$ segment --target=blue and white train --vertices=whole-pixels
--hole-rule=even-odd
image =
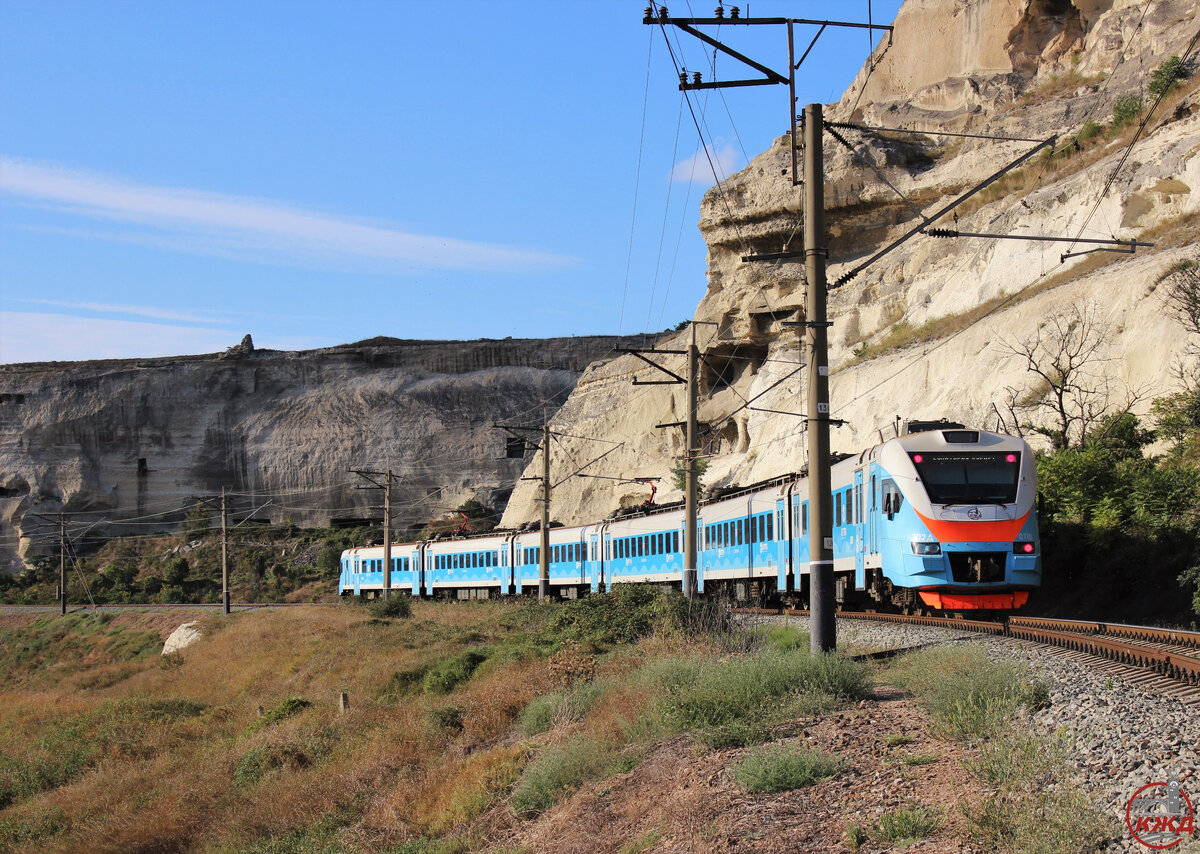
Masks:
[[[1041,558],[1036,515],[1036,471],[1033,453],[1022,439],[941,422],[911,422],[907,433],[837,462],[832,468],[833,547],[837,600],[842,603],[889,605],[906,611],[1020,608],[1041,579]],[[698,522],[698,587],[705,593],[740,601],[783,601],[806,606],[809,586],[808,479],[804,475],[787,477],[701,504]],[[650,582],[682,586],[684,509],[676,505],[620,519],[550,529],[550,590],[561,599],[610,589],[619,583]],[[470,537],[392,545],[391,588],[415,596],[468,599],[537,594],[541,532],[507,532]],[[342,594],[374,595],[383,588],[383,546],[343,551],[339,587]]]

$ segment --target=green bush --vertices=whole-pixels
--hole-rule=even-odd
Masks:
[[[386,703],[396,703],[400,698],[422,689],[424,679],[429,669],[428,666],[419,666],[408,670],[394,672],[376,695],[377,700]]]
[[[940,828],[943,822],[939,812],[930,808],[922,807],[914,807],[885,813],[881,815],[873,829],[872,836],[876,839],[896,845],[906,845],[916,840],[930,836]]]
[[[341,568],[341,550],[336,544],[328,543],[318,553],[316,562],[322,578],[335,580],[340,576]]]
[[[1131,94],[1119,97],[1114,104],[1112,115],[1112,123],[1110,127],[1110,134],[1136,120],[1140,115],[1143,104],[1140,96]]]
[[[1179,80],[1184,79],[1188,76],[1188,69],[1178,55],[1174,55],[1165,60],[1151,73],[1151,80],[1147,88],[1148,94],[1155,99],[1169,92]]]
[[[716,662],[703,659],[673,659],[652,666],[649,673],[660,691],[656,710],[669,730],[693,733],[708,746],[719,747],[749,744],[768,739],[771,729],[785,719],[812,713],[868,696],[870,690],[868,673],[864,665],[834,656],[813,656],[767,651]]]
[[[786,745],[769,745],[753,752],[733,768],[732,775],[745,792],[778,792],[804,787],[835,775],[842,766],[841,759],[824,753]]]
[[[912,692],[931,714],[938,734],[956,741],[970,742],[992,738],[1007,730],[1015,712],[1020,708],[1040,708],[1048,703],[1048,690],[1043,683],[1033,678],[1026,669],[1014,663],[989,661],[982,647],[936,647],[914,653],[898,662],[894,675],[898,684]]]
[[[393,590],[388,597],[372,600],[368,607],[373,616],[380,619],[405,618],[411,617],[412,605],[411,597],[407,594]]]
[[[553,693],[540,696],[531,701],[521,713],[518,719],[518,727],[528,735],[535,735],[546,732],[557,722],[573,722],[581,720],[604,692],[605,688],[604,684],[596,682],[577,683],[570,691]]]
[[[253,733],[293,716],[312,706],[311,701],[297,697],[287,698],[271,709],[266,711],[250,725],[247,731]]]
[[[462,683],[471,678],[477,668],[490,657],[485,649],[480,648],[467,651],[441,662],[433,667],[425,674],[422,684],[424,692],[430,694],[446,694]]]
[[[769,629],[766,636],[766,641],[768,645],[782,652],[803,651],[810,649],[810,637],[809,633],[789,625],[776,625]]]
[[[1087,119],[1083,125],[1077,136],[1079,142],[1085,142],[1102,135],[1104,130],[1103,126],[1091,119]]]
[[[611,592],[595,594],[563,604],[549,624],[546,640],[557,644],[567,640],[607,646],[632,643],[656,633],[697,634],[723,630],[729,618],[717,603],[689,601],[677,592],[666,592],[656,585],[619,584]]]
[[[594,739],[585,738],[548,748],[527,767],[513,793],[511,804],[519,817],[528,818],[538,815],[553,806],[565,792],[578,786],[587,780],[603,776],[618,767],[616,754],[604,744]]]

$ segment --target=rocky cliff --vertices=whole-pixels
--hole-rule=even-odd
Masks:
[[[830,283],[1042,140],[1056,135],[1055,156],[1040,155],[935,225],[988,234],[1139,238],[1157,244],[1134,254],[1098,253],[1061,258],[1090,246],[997,239],[939,239],[919,233],[830,294],[831,406],[846,426],[833,430],[832,449],[850,453],[890,434],[896,418],[947,418],[994,427],[1014,394],[1028,404],[1041,392],[1014,349],[1057,315],[1078,310],[1092,319],[1103,340],[1095,360],[1095,382],[1117,403],[1133,397],[1143,413],[1154,396],[1173,391],[1172,365],[1186,350],[1185,333],[1154,292],[1162,275],[1183,259],[1194,258],[1200,229],[1200,105],[1195,74],[1164,101],[1134,139],[1138,118],[1126,129],[1111,129],[1114,106],[1123,95],[1154,102],[1147,92],[1153,71],[1172,55],[1185,56],[1198,32],[1198,0],[906,0],[897,16],[893,40],[880,46],[841,100],[824,111],[846,144],[826,133],[824,147]],[[785,135],[702,201],[700,227],[708,245],[708,282],[695,316],[704,358],[700,417],[710,485],[745,484],[798,470],[806,460],[803,413],[804,394],[798,334],[781,321],[802,319],[805,283],[802,262],[743,263],[744,254],[801,249],[800,190],[791,183],[791,138]],[[683,387],[630,385],[635,377],[650,379],[651,369],[626,356],[586,374],[553,422],[561,433],[611,441],[610,446],[563,436],[554,470],[594,448],[617,447],[593,472],[619,477],[666,476],[682,450],[681,430],[655,426],[683,419]],[[565,523],[595,518],[648,497],[642,485],[599,480],[568,480],[554,492],[553,517]],[[503,523],[514,524],[536,516],[535,485],[518,484]],[[1023,140],[945,136],[946,131]],[[682,358],[663,357],[664,363],[682,373]],[[681,497],[668,485],[659,498]]]
[[[496,420],[538,423],[564,402],[587,365],[610,357],[613,347],[643,344],[643,339],[585,338],[435,342],[380,339],[315,351],[289,352],[254,350],[250,341],[219,355],[139,360],[0,366],[0,565],[12,571],[31,547],[52,545],[54,530],[33,543],[34,516],[54,517],[61,509],[81,520],[108,519],[104,532],[140,533],[173,530],[195,497],[230,489],[235,515],[324,525],[339,519],[381,518],[381,496],[348,470],[353,466],[379,470],[389,465],[398,477],[393,496],[397,527],[421,523],[470,498],[503,505],[524,462],[504,457],[504,434],[491,427]]]

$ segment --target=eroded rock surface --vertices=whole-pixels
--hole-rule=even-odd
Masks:
[[[855,452],[891,434],[896,420],[945,418],[995,428],[1009,390],[1032,391],[1032,377],[1007,345],[1030,337],[1050,315],[1080,308],[1093,314],[1105,333],[1097,368],[1115,403],[1132,394],[1144,413],[1154,397],[1176,390],[1172,367],[1186,350],[1186,334],[1154,293],[1159,279],[1176,263],[1195,256],[1200,214],[1200,104],[1193,79],[1156,113],[1124,161],[1130,136],[1098,137],[1076,154],[1071,143],[1089,121],[1105,126],[1119,97],[1145,94],[1153,71],[1171,55],[1183,55],[1196,30],[1198,0],[1146,3],[1105,0],[906,0],[896,19],[892,45],[881,45],[840,101],[824,110],[827,121],[874,127],[958,132],[1020,138],[1012,141],[838,129],[848,147],[828,134],[823,141],[830,283],[1051,135],[1072,155],[1051,163],[1037,154],[1005,184],[935,225],[982,233],[1149,240],[1158,246],[1135,254],[1061,256],[1090,246],[1008,240],[939,239],[920,234],[877,261],[829,296],[832,415],[847,422],[831,434],[833,451]],[[696,311],[704,360],[700,413],[710,486],[751,483],[799,470],[806,462],[803,418],[805,396],[798,333],[782,323],[802,319],[806,287],[802,262],[744,263],[743,255],[802,250],[801,189],[792,184],[790,138],[785,134],[702,201],[700,227],[708,245],[708,285]],[[633,378],[650,379],[651,369],[626,356],[586,375],[554,421],[561,433],[609,441],[610,445],[565,438],[553,461],[555,479],[570,472],[570,459],[619,445],[592,473],[624,477],[663,477],[658,500],[681,499],[668,474],[682,452],[682,431],[655,425],[683,420],[683,387],[630,385]],[[649,497],[643,484],[573,479],[557,485],[551,514],[563,524],[591,520]],[[933,325],[928,341],[864,361],[854,354],[899,328]],[[511,526],[538,516],[537,484],[519,483],[503,522]],[[960,319],[983,306],[990,312],[964,325]],[[672,371],[683,372],[683,358],[663,358]],[[526,474],[541,474],[537,459]]]

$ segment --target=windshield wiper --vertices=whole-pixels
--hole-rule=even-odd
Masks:
[[[999,506],[1006,506],[1015,502],[1007,501],[1003,499],[982,497],[967,501],[959,501],[949,502],[942,504],[943,507],[962,506],[970,506],[982,504],[989,504]]]

